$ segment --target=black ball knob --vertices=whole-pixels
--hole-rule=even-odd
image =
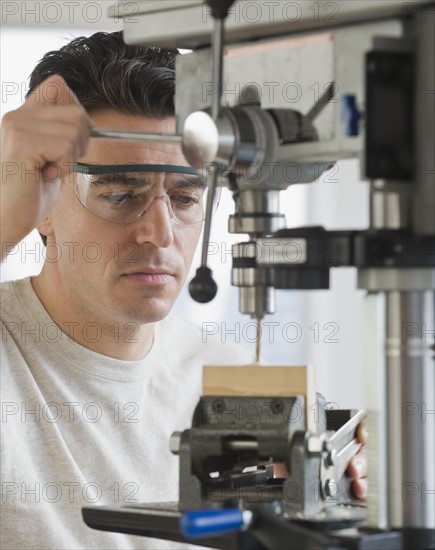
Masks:
[[[229,10],[235,1],[236,0],[205,0],[207,4],[211,7],[213,17],[219,19],[224,19],[227,17]]]
[[[212,271],[206,267],[199,267],[196,272],[196,276],[191,281],[189,285],[189,292],[191,297],[196,301],[200,303],[207,303],[214,299],[217,293],[217,286],[212,276]]]

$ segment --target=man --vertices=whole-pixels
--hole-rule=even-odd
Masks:
[[[120,33],[99,33],[90,38],[75,40],[60,50],[46,55],[31,75],[30,92],[24,106],[5,117],[2,129],[2,243],[15,244],[36,226],[47,243],[47,259],[40,276],[3,285],[2,293],[3,495],[2,548],[170,548],[172,543],[92,530],[82,522],[80,510],[83,505],[177,500],[178,462],[168,451],[170,433],[187,428],[200,394],[201,368],[203,364],[242,364],[250,361],[250,353],[231,345],[202,344],[199,329],[168,314],[185,281],[201,231],[203,185],[189,167],[178,146],[89,140],[91,127],[158,133],[174,133],[174,51],[125,46]]]

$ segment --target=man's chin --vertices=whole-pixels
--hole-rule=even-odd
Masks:
[[[164,319],[170,312],[172,304],[163,303],[160,301],[156,301],[159,303],[147,303],[146,305],[139,308],[136,306],[125,312],[125,317],[129,319],[129,321],[138,325],[142,325],[150,323],[155,323]]]

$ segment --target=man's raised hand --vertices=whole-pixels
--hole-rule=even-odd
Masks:
[[[74,94],[60,75],[52,75],[30,94],[22,107],[4,116],[1,131],[1,162],[2,166],[1,193],[1,241],[14,244],[20,241],[48,215],[59,195],[62,180],[69,178],[74,164],[86,151],[90,133],[90,119]]]

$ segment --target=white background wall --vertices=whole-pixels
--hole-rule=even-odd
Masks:
[[[362,357],[362,313],[363,293],[356,290],[356,274],[352,268],[331,271],[331,290],[306,292],[282,291],[277,292],[277,314],[265,318],[267,324],[263,333],[263,360],[277,364],[315,364],[318,390],[342,408],[363,406]],[[52,49],[57,49],[75,36],[91,34],[99,30],[114,30],[122,27],[105,18],[92,3],[106,8],[111,2],[88,2],[88,11],[78,10],[72,23],[70,19],[71,12],[61,9],[61,19],[54,24],[57,15],[49,2],[4,2],[2,6],[1,61],[1,114],[16,108],[22,103],[31,70],[44,53]],[[311,225],[323,225],[329,229],[345,229],[364,228],[368,225],[367,185],[359,182],[359,170],[357,161],[348,161],[339,164],[336,182],[325,183],[321,180],[309,186],[295,186],[282,194],[282,210],[287,215],[288,226]],[[215,252],[209,260],[219,286],[218,298],[209,305],[194,304],[185,291],[180,297],[176,306],[177,311],[203,325],[203,336],[207,337],[207,331],[217,331],[223,340],[238,341],[254,350],[252,320],[237,312],[238,290],[230,286],[231,259],[229,253],[232,243],[244,240],[244,236],[229,235],[226,231],[228,214],[232,212],[232,198],[225,192],[211,233]],[[1,280],[20,278],[38,273],[42,266],[42,244],[34,231],[1,266]],[[10,8],[12,4],[21,7],[21,11],[12,15],[5,12],[5,6]],[[39,4],[36,15],[24,10],[23,5]],[[199,263],[199,252],[194,261],[190,279]],[[56,2],[61,8],[66,2]]]

